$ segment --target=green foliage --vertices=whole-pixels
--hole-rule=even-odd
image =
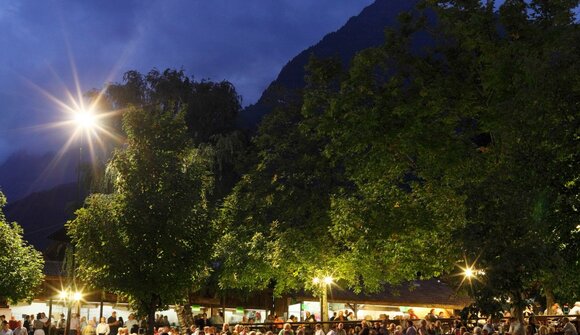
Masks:
[[[580,46],[577,25],[573,23],[572,1],[506,1],[496,13],[493,2],[471,1],[428,1],[427,7],[439,16],[436,23],[423,16],[401,15],[401,29],[388,32],[385,45],[360,52],[348,71],[342,71],[335,61],[312,61],[301,117],[291,106],[266,118],[255,141],[258,151],[257,162],[225,201],[217,226],[225,232],[217,253],[223,267],[221,281],[224,286],[259,288],[274,285],[276,293],[305,286],[319,272],[331,273],[352,289],[369,291],[378,290],[386,283],[396,283],[421,277],[452,275],[465,258],[486,272],[469,289],[483,313],[491,314],[507,303],[519,308],[543,287],[575,298],[578,285],[578,181],[579,123],[578,119]],[[416,37],[428,31],[434,44],[420,51],[413,47]]]
[[[155,106],[169,112],[183,111],[188,133],[194,144],[201,149],[201,154],[208,158],[212,163],[212,169],[216,177],[215,189],[209,201],[213,204],[222,199],[232,188],[239,178],[238,172],[248,143],[247,136],[236,127],[236,118],[241,109],[241,98],[237,93],[234,86],[229,81],[214,82],[207,80],[197,81],[186,76],[183,70],[177,70],[167,69],[162,72],[154,69],[145,74],[134,71],[128,71],[123,78],[123,82],[110,85],[106,89],[103,103],[110,104],[109,109],[119,110],[121,115],[125,109],[131,106],[141,107]]]
[[[469,69],[471,81],[461,80],[462,92],[470,87],[479,94],[469,100],[462,97],[455,100],[458,104],[470,104],[478,108],[474,118],[480,131],[490,134],[493,140],[484,151],[479,181],[471,187],[463,190],[467,197],[466,203],[468,224],[458,234],[470,259],[478,259],[477,266],[485,270],[486,275],[475,283],[474,292],[479,304],[489,306],[495,301],[521,308],[527,299],[534,299],[541,289],[558,291],[563,301],[575,301],[578,292],[580,265],[577,258],[578,188],[571,185],[578,179],[579,125],[578,103],[580,99],[579,54],[578,46],[580,39],[577,25],[573,23],[572,9],[578,5],[578,1],[508,1],[500,7],[498,20],[503,24],[504,31],[497,29],[496,16],[490,9],[480,5],[467,10],[461,10],[459,3],[449,1],[451,10],[441,11],[443,31],[456,38],[454,44],[441,51],[451,67]],[[497,312],[491,308],[483,311],[487,314]],[[456,59],[464,59],[463,63],[457,63]]]
[[[241,109],[240,97],[232,84],[226,81],[216,82],[203,80],[198,82],[187,77],[183,70],[177,70],[167,69],[162,72],[154,69],[145,75],[135,71],[128,71],[123,78],[123,83],[109,85],[106,90],[105,95],[114,109],[121,110],[130,106],[142,106],[157,105],[166,110],[176,112],[184,109],[184,119],[189,132],[195,143],[211,142],[211,137],[218,134],[226,134],[234,130],[236,117]]]
[[[403,15],[401,30],[388,32],[385,45],[360,52],[346,74],[332,74],[333,67],[320,63],[312,65],[314,83],[306,94],[304,111],[317,134],[326,140],[324,153],[352,184],[340,188],[332,195],[330,229],[335,239],[345,243],[344,260],[353,263],[351,285],[360,277],[368,288],[377,288],[382,281],[395,282],[412,278],[418,272],[427,277],[448,273],[465,257],[487,273],[469,290],[487,315],[505,303],[520,307],[544,287],[567,295],[562,298],[572,302],[578,287],[578,182],[579,122],[578,118],[580,34],[572,19],[572,2],[508,1],[495,14],[492,3],[485,4],[475,1],[431,1],[439,21],[432,27],[425,18]],[[425,31],[430,32],[435,45],[419,52],[412,47],[414,38]]]
[[[212,177],[208,172],[208,163],[193,146],[187,132],[183,112],[174,113],[153,107],[147,109],[129,108],[124,114],[124,130],[128,136],[126,146],[116,151],[107,169],[114,182],[115,193],[111,194],[94,194],[87,199],[84,207],[77,211],[77,217],[68,223],[68,231],[76,248],[79,275],[93,286],[127,296],[138,311],[150,315],[158,308],[181,301],[189,290],[207,275],[210,251],[209,216],[207,204],[207,194],[212,185]]]
[[[44,277],[43,271],[44,261],[41,253],[22,239],[23,232],[22,228],[16,223],[11,223],[7,222],[2,210],[6,203],[6,198],[0,191],[0,251],[0,274],[0,303],[7,301],[15,303],[25,300],[29,301],[33,299],[43,281]]]
[[[299,111],[295,106],[276,111],[265,118],[254,141],[257,152],[256,162],[235,187],[231,194],[226,198],[216,221],[216,230],[222,234],[215,252],[220,264],[219,281],[222,287],[255,290],[273,287],[275,294],[301,288],[312,282],[312,278],[325,272],[337,274],[337,255],[340,251],[340,245],[333,240],[327,229],[328,224],[329,192],[337,181],[335,174],[320,153],[318,140],[297,127],[301,119]]]

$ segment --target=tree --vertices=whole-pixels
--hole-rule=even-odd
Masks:
[[[580,268],[577,251],[579,233],[577,226],[578,205],[579,93],[579,33],[571,11],[578,1],[506,1],[496,13],[493,4],[473,1],[429,1],[429,11],[437,14],[437,21],[425,16],[403,15],[400,30],[388,32],[385,45],[361,52],[339,82],[322,80],[322,84],[332,89],[321,95],[315,85],[305,99],[304,111],[320,135],[328,139],[323,151],[336,165],[344,168],[345,178],[353,184],[334,194],[330,212],[335,239],[351,241],[343,255],[358,264],[371,263],[380,268],[395,269],[387,273],[363,269],[360,277],[367,281],[411,279],[415,270],[428,277],[454,272],[454,263],[463,263],[464,256],[484,273],[470,290],[485,314],[492,314],[506,304],[520,309],[542,287],[561,292],[578,285],[577,275]],[[413,41],[429,31],[431,44],[419,51]],[[313,73],[324,73],[324,67],[314,66]]]
[[[110,84],[106,89],[104,95],[114,109],[121,110],[131,105],[136,106],[144,106],[155,104],[166,110],[178,111],[183,109],[185,114],[184,118],[190,135],[195,143],[211,142],[211,137],[220,134],[226,134],[234,131],[236,118],[241,109],[241,99],[232,83],[226,81],[214,82],[207,80],[197,81],[186,76],[183,70],[166,69],[162,72],[154,69],[144,75],[136,71],[128,71],[123,78],[123,83]]]
[[[124,130],[127,135],[127,146],[116,151],[108,167],[115,191],[111,194],[94,194],[87,199],[84,207],[78,210],[76,218],[68,223],[68,232],[76,249],[79,276],[93,286],[105,289],[128,297],[133,307],[149,317],[149,334],[153,333],[154,312],[168,304],[181,302],[189,290],[207,275],[210,252],[210,222],[207,203],[207,194],[211,189],[212,177],[208,172],[208,164],[194,147],[187,133],[183,111],[176,113],[153,106],[147,108],[129,108],[123,115]]]
[[[175,112],[184,109],[184,118],[188,132],[193,141],[201,150],[202,154],[212,161],[212,166],[216,179],[214,192],[210,195],[212,205],[227,195],[239,178],[238,167],[239,163],[243,158],[248,142],[246,134],[239,130],[236,125],[236,119],[241,109],[241,98],[237,93],[235,87],[229,81],[214,82],[207,80],[197,81],[186,76],[183,70],[167,69],[161,72],[154,68],[146,74],[142,74],[136,71],[129,71],[124,74],[123,82],[109,85],[102,96],[102,103],[109,106],[103,109],[110,109],[119,110],[121,116],[124,109],[130,106],[143,107],[156,105],[165,110]],[[115,123],[115,119],[108,122]]]
[[[258,151],[254,167],[241,179],[225,202],[218,220],[218,229],[225,232],[216,253],[222,264],[222,285],[256,289],[273,286],[275,295],[302,288],[317,289],[312,283],[313,276],[331,275],[342,284],[358,291],[379,291],[386,283],[396,284],[421,277],[440,275],[452,266],[453,254],[450,226],[463,222],[463,212],[448,188],[428,192],[435,187],[425,183],[410,167],[410,157],[401,153],[401,166],[373,166],[379,159],[392,160],[393,156],[385,156],[385,150],[371,159],[362,153],[370,151],[367,143],[357,144],[367,140],[370,130],[380,131],[383,137],[385,128],[370,122],[360,123],[354,120],[325,120],[338,110],[360,111],[368,105],[368,95],[354,101],[354,95],[365,90],[349,86],[344,96],[337,95],[337,88],[351,84],[344,77],[340,65],[332,61],[315,61],[311,66],[309,82],[301,109],[291,106],[279,110],[265,118],[254,141]],[[375,169],[380,182],[367,175],[355,180],[351,168],[359,164]],[[361,73],[355,80],[371,79],[375,68],[368,67],[370,77],[363,77],[365,62],[353,64],[352,71]],[[331,141],[345,135],[339,150]],[[367,177],[368,184],[359,183]],[[377,142],[389,143],[378,137]],[[451,246],[442,250],[441,245]]]
[[[235,186],[230,195],[226,197],[215,222],[217,232],[221,232],[220,242],[216,245],[215,256],[219,264],[219,283],[224,288],[236,288],[254,291],[269,288],[277,295],[311,285],[313,277],[332,273],[338,277],[340,268],[335,256],[340,252],[340,245],[334,242],[326,229],[329,221],[328,212],[331,190],[339,181],[328,163],[320,154],[318,140],[298,127],[302,119],[299,108],[288,106],[265,117],[254,140],[255,149],[253,165]]]
[[[44,261],[41,253],[22,239],[23,232],[22,228],[16,223],[11,223],[7,222],[2,209],[6,203],[6,198],[0,191],[0,249],[2,252],[0,255],[0,273],[2,273],[0,280],[0,305],[4,305],[8,302],[16,303],[23,300],[32,300],[37,290],[43,282],[44,276],[43,271]]]

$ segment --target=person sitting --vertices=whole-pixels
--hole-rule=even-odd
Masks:
[[[416,320],[420,318],[417,316],[412,308],[409,308],[407,312],[409,316],[409,319],[414,320]]]
[[[285,323],[284,325],[283,323],[283,328],[280,330],[278,335],[294,335],[294,333],[293,331],[290,323]]]
[[[563,331],[565,335],[578,335],[578,333],[576,327],[570,322],[568,317],[564,317],[561,321],[562,325],[562,333]]]
[[[573,308],[570,310],[569,315],[575,317],[569,317],[569,318],[571,321],[576,320],[576,315],[580,315],[580,301],[576,301]]]
[[[437,318],[437,316],[435,314],[435,309],[431,309],[427,315],[426,313],[425,319],[431,322],[434,322]]]

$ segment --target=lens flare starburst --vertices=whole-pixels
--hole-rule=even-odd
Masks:
[[[473,285],[473,281],[481,281],[483,277],[484,277],[486,273],[484,269],[478,268],[476,267],[477,259],[471,263],[465,257],[464,262],[465,266],[457,265],[458,269],[459,267],[460,272],[455,274],[455,276],[461,276],[461,281],[458,288],[462,287],[465,282],[469,283],[469,286],[472,287]]]
[[[72,158],[72,151],[79,150],[78,162],[84,166],[88,166],[96,172],[96,168],[107,160],[113,148],[124,141],[118,128],[119,120],[122,111],[112,109],[107,107],[109,103],[104,99],[107,87],[97,92],[84,93],[75,73],[75,82],[76,94],[67,89],[63,91],[62,97],[58,97],[45,89],[33,83],[29,82],[31,86],[43,95],[54,107],[48,109],[56,111],[51,118],[55,121],[27,128],[26,131],[35,131],[48,132],[56,137],[64,135],[63,143],[52,160],[45,168],[38,180],[44,180],[45,177],[62,168],[64,164]]]

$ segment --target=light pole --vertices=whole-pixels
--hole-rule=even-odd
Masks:
[[[70,331],[71,311],[73,304],[79,303],[82,298],[82,293],[78,291],[73,291],[68,288],[67,289],[59,292],[59,298],[65,305],[67,309],[67,313],[65,331],[65,335],[69,335]]]
[[[80,204],[81,196],[81,168],[82,162],[83,146],[84,136],[93,130],[96,126],[96,118],[92,111],[93,110],[80,109],[75,112],[73,120],[77,128],[77,131],[80,131],[79,148],[79,155],[77,169],[77,200]]]
[[[318,286],[321,294],[321,322],[328,322],[328,298],[327,294],[328,292],[328,288],[333,282],[333,278],[329,276],[326,276],[322,278],[317,277],[313,278],[313,283]],[[323,323],[323,326],[326,331],[328,330],[328,325]]]
[[[96,127],[96,119],[92,111],[93,110],[80,109],[75,111],[72,122],[77,126],[76,132],[80,132],[79,153],[77,168],[77,203],[81,206],[81,171],[83,147],[83,138]],[[70,258],[71,266],[67,268],[70,269],[70,274],[67,273],[68,281],[66,290],[60,292],[59,296],[65,303],[67,307],[67,313],[65,331],[65,335],[69,335],[70,331],[71,313],[71,302],[75,302],[78,303],[82,297],[81,293],[77,291],[72,292],[71,287],[76,289],[75,266],[75,254],[74,245],[71,244],[72,253]]]

